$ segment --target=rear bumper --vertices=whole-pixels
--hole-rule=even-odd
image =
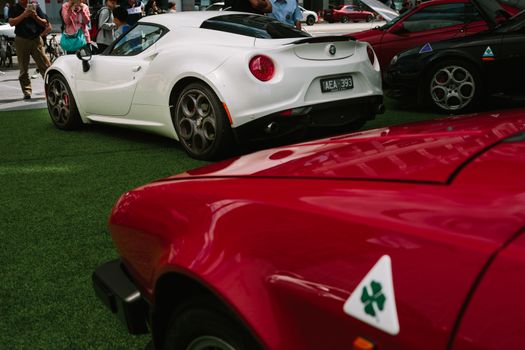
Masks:
[[[93,287],[97,296],[109,310],[117,316],[126,327],[130,334],[139,334],[148,333],[147,321],[148,310],[148,306],[137,287],[127,274],[120,259],[117,259],[106,263],[98,267],[92,275]]]
[[[336,127],[349,125],[359,120],[373,120],[376,114],[381,114],[384,112],[383,95],[374,95],[363,97],[336,101],[302,107],[297,109],[302,110],[304,114],[298,115],[283,116],[281,112],[272,114],[262,117],[233,129],[238,143],[246,143],[279,138],[309,127],[315,128],[332,127]]]

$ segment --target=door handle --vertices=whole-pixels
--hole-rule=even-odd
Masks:
[[[132,72],[136,72],[140,71],[141,67],[142,66],[135,66],[132,68]]]

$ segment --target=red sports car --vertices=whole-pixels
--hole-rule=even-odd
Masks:
[[[353,22],[364,21],[369,22],[373,20],[376,15],[372,12],[363,10],[356,6],[352,5],[340,5],[331,9],[325,10],[323,14],[323,19],[330,23],[336,22],[340,22],[345,23],[353,21]]]
[[[382,70],[385,71],[393,57],[400,52],[426,43],[471,35],[485,30],[503,20],[508,16],[518,13],[518,9],[506,5],[502,6],[495,0],[434,0],[422,3],[398,17],[393,18],[383,26],[357,33],[347,34],[359,40],[369,42],[374,48]],[[392,11],[381,4],[376,4],[378,0],[361,0],[386,18],[392,18]]]
[[[94,288],[101,299],[135,334],[151,328],[156,349],[295,350],[387,349],[392,350],[484,350],[525,349],[525,301],[521,297],[525,284],[525,109],[501,113],[497,112],[373,130],[264,151],[212,165],[158,181],[124,194],[115,205],[108,225],[121,258],[98,267],[93,276]]]

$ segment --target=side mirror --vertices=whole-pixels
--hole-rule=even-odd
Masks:
[[[92,53],[89,47],[87,45],[76,51],[76,57],[82,61],[83,72],[85,72],[89,71],[90,67],[89,61],[90,61],[92,57]]]
[[[407,34],[407,30],[405,28],[403,23],[399,23],[399,24],[394,26],[390,29],[390,33],[397,35]]]

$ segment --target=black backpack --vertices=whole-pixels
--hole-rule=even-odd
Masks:
[[[92,14],[91,15],[90,22],[91,24],[90,35],[95,41],[99,30],[99,18],[102,11],[102,10],[106,9],[106,10],[110,11],[109,7],[103,6]]]

